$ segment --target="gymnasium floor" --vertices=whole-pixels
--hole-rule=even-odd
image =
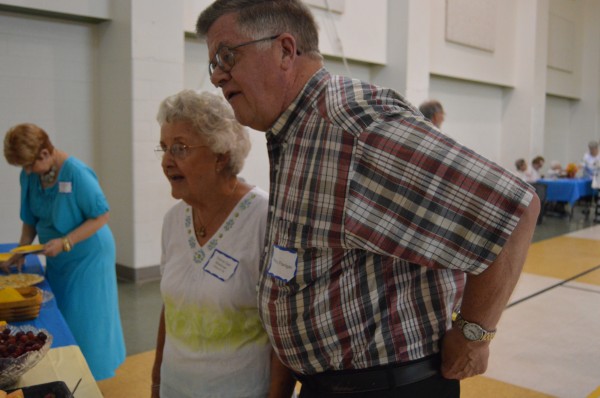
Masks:
[[[584,217],[576,206],[573,218],[545,217],[542,224],[537,227],[523,274],[498,326],[498,333],[491,346],[490,365],[485,375],[461,382],[462,398],[600,398],[600,225]],[[141,284],[119,283],[122,321],[129,355],[125,364],[120,368],[116,377],[99,383],[106,398],[125,398],[148,397],[150,390],[150,375],[160,304],[158,281]]]

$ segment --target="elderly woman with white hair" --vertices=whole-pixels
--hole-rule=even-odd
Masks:
[[[171,186],[172,197],[182,200],[173,206],[164,217],[162,234],[161,287],[163,306],[159,324],[156,355],[152,375],[152,397],[290,397],[293,386],[292,376],[273,353],[258,314],[256,290],[267,217],[268,197],[263,190],[249,185],[238,177],[250,148],[248,133],[236,120],[230,107],[220,96],[185,90],[165,99],[160,106],[157,119],[161,127],[160,144],[156,149],[162,160],[163,171]]]
[[[583,178],[592,178],[596,175],[597,171],[600,167],[600,156],[599,141],[590,141],[588,144],[588,151],[584,154],[582,163],[583,169]]]

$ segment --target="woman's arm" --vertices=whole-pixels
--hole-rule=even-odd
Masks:
[[[154,365],[153,366],[151,377],[152,382],[151,387],[151,398],[160,398],[160,388],[161,378],[160,373],[162,361],[165,338],[165,336],[164,305],[161,312],[158,330],[156,348]]]
[[[107,212],[95,218],[88,219],[81,224],[81,225],[70,232],[62,238],[54,239],[47,242],[44,248],[44,255],[52,257],[57,255],[66,250],[66,245],[69,245],[69,249],[78,243],[90,237],[108,222],[109,218],[109,213]]]
[[[19,241],[19,246],[22,246],[31,244],[37,235],[37,233],[35,227],[31,225],[23,223],[22,226],[22,230],[21,237]]]
[[[290,370],[282,364],[277,355],[272,350],[271,355],[271,380],[268,398],[290,398],[292,394],[295,385],[295,381]]]

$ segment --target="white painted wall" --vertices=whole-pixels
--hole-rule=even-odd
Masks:
[[[431,59],[430,72],[439,75],[506,86],[514,86],[515,72],[515,43],[517,3],[531,0],[512,0],[490,1],[494,26],[479,26],[480,30],[471,30],[473,35],[489,34],[492,38],[494,50],[490,51],[451,42],[446,39],[446,12],[447,0],[428,0],[430,4],[430,53]],[[475,13],[469,14],[467,12],[475,12],[476,8],[466,6],[463,11],[464,19],[460,26],[467,28],[476,25],[477,20],[482,17]],[[481,0],[470,0],[475,5]]]
[[[559,161],[564,168],[567,163],[574,161],[578,162],[582,158],[587,146],[573,145],[573,139],[576,133],[571,130],[572,120],[572,109],[575,101],[567,98],[549,96],[546,100],[546,111],[545,115],[546,137],[544,151],[544,155],[548,167],[551,161]]]
[[[25,122],[35,123],[45,129],[56,146],[77,157],[92,167],[97,166],[97,157],[93,147],[97,131],[95,124],[95,111],[97,103],[94,79],[97,57],[95,32],[93,26],[72,22],[50,21],[44,18],[0,12],[0,115],[2,139],[10,126]],[[0,242],[18,242],[21,230],[19,215],[20,192],[18,178],[20,168],[8,165],[3,158],[0,164],[0,212],[2,219],[0,226]]]
[[[547,91],[549,94],[572,98],[580,98],[581,94],[582,64],[582,55],[584,40],[584,2],[568,0],[550,0],[550,9],[548,33]]]
[[[388,0],[372,0],[368,1],[352,0],[342,0],[337,2],[343,5],[343,12],[329,12],[323,8],[312,6],[318,2],[313,1],[306,2],[310,7],[320,28],[319,34],[320,50],[325,55],[336,57],[344,55],[348,58],[359,61],[380,64],[386,64],[387,28],[387,8]],[[195,32],[196,21],[199,14],[212,1],[208,0],[184,0],[184,29],[191,33]],[[331,5],[335,9],[334,2],[330,1]]]
[[[15,7],[47,12],[64,14],[74,16],[102,19],[107,20],[111,17],[110,8],[110,0],[54,0],[50,1],[46,0],[3,0],[0,4],[0,6]]]
[[[501,87],[434,76],[431,78],[430,93],[431,97],[439,100],[443,105],[446,113],[445,120],[441,130],[454,139],[492,160],[496,162],[500,161],[501,126],[502,114],[502,108],[504,100],[503,91]]]
[[[90,164],[97,171],[112,208],[110,223],[117,239],[118,263],[137,270],[157,264],[160,253],[160,231],[163,213],[173,204],[168,185],[152,152],[160,133],[155,117],[160,100],[184,88],[215,91],[208,79],[206,46],[200,40],[184,38],[184,32],[193,32],[196,17],[210,0],[177,0],[166,2],[149,2],[142,0],[0,0],[2,6],[38,9],[43,16],[28,16],[0,10],[0,118],[3,132],[11,125],[26,120],[42,123],[59,146]],[[379,0],[369,1],[348,0],[335,2],[343,5],[343,13],[328,17],[323,10],[315,11],[321,24],[321,40],[327,68],[335,74],[348,75],[396,89],[416,105],[428,97],[438,97],[446,108],[447,118],[442,130],[459,141],[512,170],[515,157],[531,157],[542,153],[548,160],[571,161],[580,159],[588,140],[599,138],[600,90],[600,3],[596,0],[484,0],[482,4],[496,3],[494,51],[490,52],[446,41],[446,0]],[[574,67],[572,77],[557,77],[548,67],[550,13],[574,20],[578,28]],[[0,229],[2,242],[18,239],[18,168],[0,164],[0,209],[3,219]],[[241,176],[252,183],[268,189],[268,163],[263,132],[251,132],[253,147]],[[336,30],[348,60],[349,72],[342,61]]]

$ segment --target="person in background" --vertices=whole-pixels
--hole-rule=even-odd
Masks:
[[[550,162],[550,168],[547,173],[547,178],[552,179],[554,179],[559,178],[564,176],[564,172],[561,163],[555,160]]]
[[[585,153],[583,157],[583,178],[593,178],[598,168],[600,168],[600,154],[599,145],[598,141],[590,141],[588,144],[588,152]]]
[[[8,163],[22,168],[20,176],[22,230],[18,245],[30,245],[37,236],[44,247],[42,254],[46,256],[46,277],[56,298],[57,304],[85,358],[95,379],[100,380],[113,377],[115,371],[125,358],[125,347],[119,312],[116,272],[116,254],[114,238],[108,225],[109,215],[109,206],[93,170],[81,161],[54,147],[47,133],[35,124],[26,123],[14,126],[6,133],[4,141],[4,155]],[[15,265],[20,269],[24,262],[24,257],[18,253],[9,259],[5,265]]]
[[[301,398],[320,397],[459,397],[459,380],[485,372],[487,366],[490,343],[503,310],[520,275],[541,205],[531,186],[504,169],[439,132],[421,113],[398,93],[357,80],[330,74],[323,66],[316,23],[308,7],[299,0],[217,0],[207,7],[197,19],[197,35],[206,39],[211,82],[221,89],[240,123],[266,133],[270,164],[269,221],[258,292],[260,316],[280,359],[302,383]],[[454,324],[451,315],[462,299],[460,311]]]
[[[526,160],[524,158],[520,158],[515,161],[515,166],[516,170],[515,174],[520,178],[526,182],[529,178],[528,168]]]
[[[260,260],[265,232],[268,201],[266,192],[247,184],[238,177],[250,148],[248,133],[235,119],[230,107],[220,96],[185,90],[163,100],[158,111],[157,119],[161,127],[160,144],[156,150],[162,160],[162,169],[171,186],[171,195],[180,201],[165,214],[162,233],[161,290],[164,305],[160,317],[155,360],[152,372],[152,397],[226,397],[230,398],[253,397],[290,397],[294,383],[290,373],[273,354],[268,338],[259,318],[256,296]]]
[[[528,178],[526,181],[531,183],[536,182],[540,179],[542,178],[540,171],[543,168],[545,161],[544,157],[540,156],[536,156],[532,161],[531,166],[531,170],[529,170],[528,174]]]
[[[419,110],[423,115],[427,119],[431,121],[438,129],[441,129],[441,126],[445,119],[445,113],[443,108],[440,102],[436,100],[429,100],[424,102],[419,106]]]

